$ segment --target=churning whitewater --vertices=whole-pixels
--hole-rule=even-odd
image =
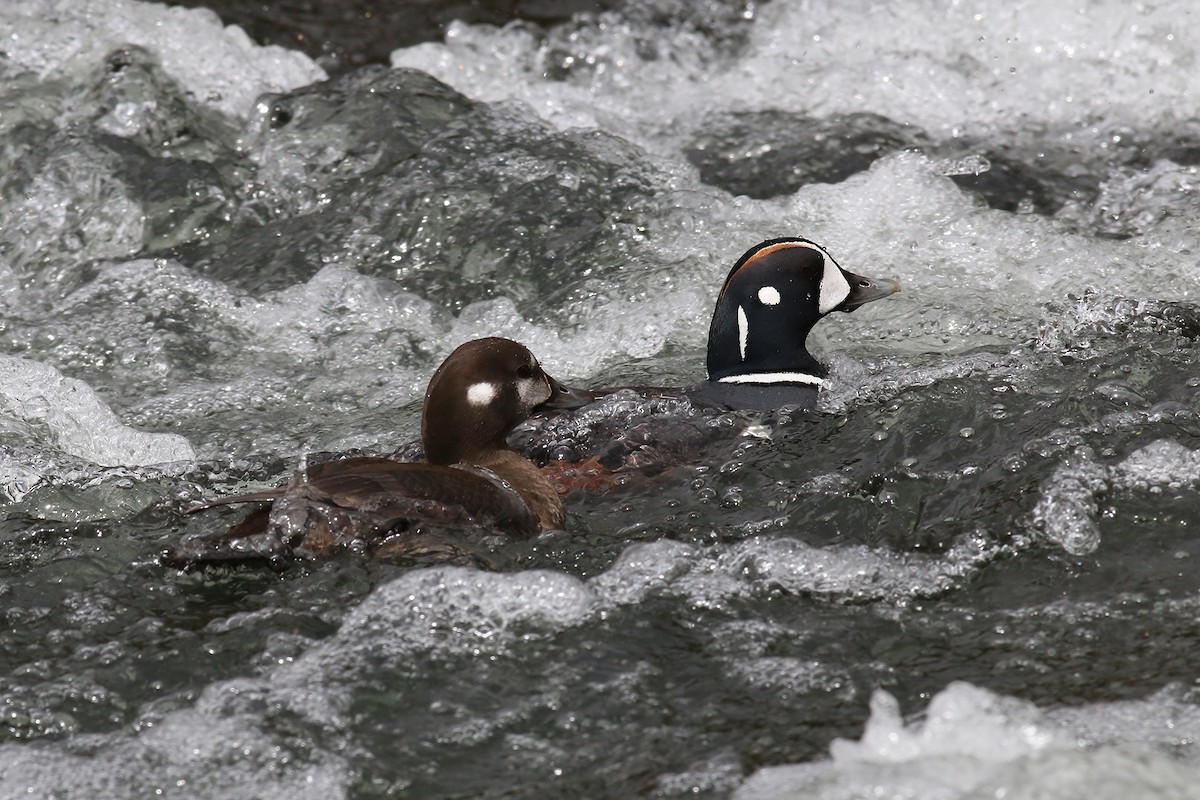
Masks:
[[[451,25],[443,40],[395,50],[390,62],[329,73],[301,52],[259,45],[211,12],[123,0],[10,0],[0,11],[0,690],[0,797],[352,798],[913,797],[1200,798],[1196,673],[1200,504],[1199,252],[1200,36],[1190,3],[851,2],[651,0],[552,24]],[[493,335],[522,341],[550,373],[576,386],[690,386],[703,379],[709,318],[729,267],[756,242],[797,235],[818,243],[848,272],[898,281],[902,293],[817,323],[808,345],[829,370],[815,409],[711,412],[681,397],[615,392],[521,446],[561,463],[613,441],[647,459],[636,471],[568,495],[566,529],[524,541],[488,540],[485,567],[341,558],[284,569],[170,570],[158,555],[187,537],[225,529],[238,512],[185,513],[197,500],[264,490],[324,453],[411,454],[429,375],[459,343]]]

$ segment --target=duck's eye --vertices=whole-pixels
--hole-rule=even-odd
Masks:
[[[522,379],[528,379],[532,377],[533,373],[533,369],[528,365],[522,365],[517,370],[518,377]]]

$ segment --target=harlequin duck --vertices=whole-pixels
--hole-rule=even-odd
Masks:
[[[707,359],[708,379],[687,390],[687,395],[698,403],[735,409],[770,410],[786,405],[816,406],[818,389],[828,374],[827,370],[805,347],[809,332],[821,318],[835,311],[852,312],[867,303],[901,291],[898,282],[885,279],[869,279],[842,269],[824,248],[807,239],[790,237],[767,240],[748,250],[733,266],[718,296],[709,330]]]
[[[828,370],[806,349],[806,339],[818,320],[835,311],[853,312],[866,303],[900,292],[899,283],[885,279],[869,279],[842,269],[823,247],[801,237],[769,239],[751,248],[733,265],[718,296],[710,326],[707,357],[708,379],[688,388],[622,387],[594,390],[601,399],[595,406],[522,425],[510,441],[553,474],[563,494],[581,487],[602,491],[635,475],[653,474],[675,464],[696,460],[701,449],[726,436],[737,424],[714,424],[713,409],[771,411],[786,406],[813,408]]]
[[[408,542],[433,530],[475,530],[525,537],[564,525],[565,513],[555,488],[529,460],[509,449],[504,438],[536,408],[576,408],[594,399],[590,393],[567,388],[545,373],[533,355],[521,344],[501,337],[469,341],[452,352],[432,376],[425,395],[421,428],[426,461],[416,463],[360,456],[328,461],[303,470],[291,483],[270,490],[217,500],[192,510],[243,502],[271,502],[222,534],[193,536],[162,556],[166,565],[187,568],[218,562],[262,560],[281,565],[294,558],[313,558],[351,549],[382,557],[405,552]]]

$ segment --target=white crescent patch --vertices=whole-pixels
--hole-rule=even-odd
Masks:
[[[832,260],[826,257],[824,269],[820,283],[819,310],[820,314],[828,314],[849,296],[851,288],[843,272]]]
[[[748,328],[749,328],[747,316],[743,307],[739,306],[737,311],[739,342],[740,358],[744,361],[746,357],[748,334]]]
[[[823,272],[820,282],[820,289],[818,303],[818,309],[820,314],[828,314],[849,296],[851,288],[843,273],[834,260],[825,249],[813,243],[807,242],[794,242],[790,246],[804,247],[815,251],[821,254],[824,264]],[[767,301],[761,297],[760,289],[760,300]]]
[[[530,378],[518,381],[517,386],[517,391],[522,403],[531,408],[547,400],[550,396],[547,383]]]

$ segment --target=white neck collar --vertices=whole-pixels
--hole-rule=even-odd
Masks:
[[[750,373],[723,377],[717,380],[722,383],[745,384],[765,384],[796,383],[821,387],[825,383],[823,379],[806,373],[798,372],[775,372],[773,373]]]

